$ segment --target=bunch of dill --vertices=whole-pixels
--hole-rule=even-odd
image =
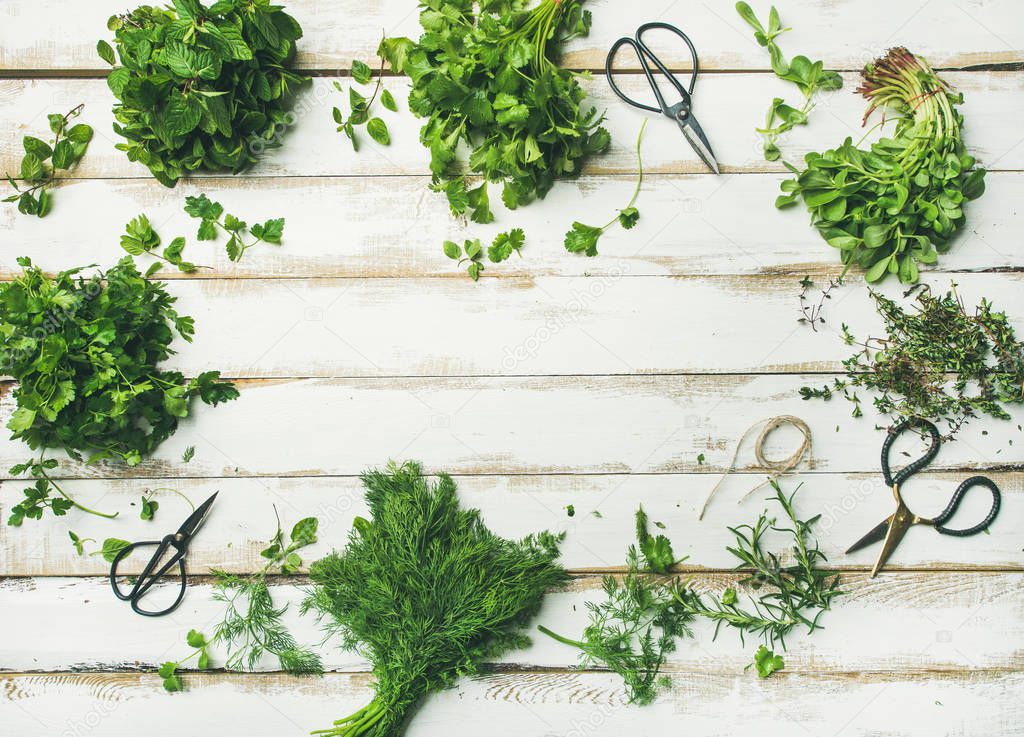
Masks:
[[[546,589],[566,582],[567,574],[556,562],[560,537],[544,532],[515,542],[496,536],[484,525],[477,510],[460,508],[453,479],[443,473],[435,484],[422,477],[419,464],[410,463],[364,474],[363,481],[372,519],[356,518],[346,548],[312,564],[309,574],[315,586],[302,608],[317,612],[329,630],[340,635],[344,647],[362,652],[371,661],[376,695],[369,704],[318,733],[348,737],[392,737],[401,733],[411,710],[426,694],[452,686],[458,678],[478,672],[482,663],[530,642],[522,630],[539,608]]]

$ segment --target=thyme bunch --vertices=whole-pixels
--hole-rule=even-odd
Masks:
[[[997,311],[986,298],[972,311],[967,310],[954,285],[947,293],[937,296],[926,287],[911,289],[905,295],[916,294],[909,310],[876,292],[870,293],[884,324],[884,336],[858,341],[844,324],[844,341],[860,349],[843,363],[846,376],[820,388],[803,387],[800,391],[804,399],[819,398],[827,400],[840,391],[855,404],[854,416],[860,416],[859,397],[850,389],[860,387],[873,391],[876,410],[896,421],[916,416],[946,426],[946,439],[951,439],[970,419],[983,415],[1005,420],[1011,417],[1003,405],[1024,403],[1024,344],[1018,341],[1005,313]]]

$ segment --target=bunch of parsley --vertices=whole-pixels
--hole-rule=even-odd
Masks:
[[[12,393],[17,405],[7,425],[13,435],[41,455],[12,469],[13,476],[28,472],[37,481],[26,490],[26,499],[12,509],[10,524],[18,525],[25,518],[39,519],[46,507],[59,516],[77,505],[53,482],[48,473],[58,462],[41,456],[48,449],[62,449],[79,461],[86,455],[91,462],[114,458],[135,466],[176,430],[179,420],[189,415],[189,401],[195,397],[212,406],[239,396],[232,383],[221,381],[218,371],[207,371],[189,380],[179,372],[159,369],[158,364],[174,352],[169,345],[176,333],[187,342],[193,338],[193,318],[178,314],[162,283],[145,280],[129,256],[105,273],[84,277],[81,267],[49,276],[25,258],[17,259],[24,272],[11,282],[0,284],[0,371],[18,382]]]
[[[372,662],[375,696],[369,704],[318,733],[348,737],[394,737],[400,734],[414,706],[430,693],[452,686],[458,678],[475,675],[483,663],[529,642],[522,629],[539,608],[546,588],[566,582],[567,574],[556,562],[560,538],[546,532],[517,541],[500,538],[484,525],[477,510],[460,508],[453,479],[443,473],[435,484],[422,477],[418,464],[409,463],[362,476],[372,520],[357,517],[346,548],[314,563],[309,572],[315,588],[303,607],[318,612],[347,648],[358,649]]]
[[[267,0],[219,0],[207,9],[197,0],[173,0],[173,8],[140,7],[128,13],[111,17],[107,26],[114,34],[120,64],[109,75],[107,84],[117,99],[114,130],[128,141],[117,145],[133,161],[143,162],[161,183],[173,187],[179,178],[197,169],[238,172],[250,166],[263,150],[279,146],[282,133],[295,122],[289,110],[296,90],[310,80],[290,69],[302,31],[295,19]],[[100,57],[115,66],[115,50],[102,39],[96,47]]]
[[[385,38],[378,50],[395,72],[407,74],[413,82],[408,104],[412,113],[426,120],[420,134],[421,142],[430,149],[433,189],[445,192],[454,215],[468,214],[474,222],[485,223],[493,221],[487,183],[502,183],[502,202],[511,209],[546,195],[558,177],[578,176],[584,158],[607,149],[611,137],[601,125],[604,116],[583,104],[585,93],[579,83],[580,75],[557,66],[558,51],[567,40],[589,33],[591,14],[581,8],[583,0],[543,0],[530,11],[523,0],[492,0],[479,4],[470,0],[426,0],[420,18],[424,33],[417,43],[408,38]],[[484,183],[469,189],[455,151],[462,141],[470,147],[469,170],[484,177]]]

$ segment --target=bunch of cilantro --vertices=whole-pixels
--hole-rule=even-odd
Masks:
[[[128,141],[117,145],[133,161],[141,161],[163,185],[174,186],[179,178],[197,169],[238,172],[253,164],[260,152],[280,145],[281,134],[295,122],[290,111],[295,91],[310,80],[290,69],[302,31],[296,20],[268,0],[219,0],[207,9],[197,0],[173,0],[173,8],[142,7],[110,19],[107,26],[114,34],[120,64],[109,73],[108,85],[117,99],[114,130]],[[100,57],[115,66],[115,50],[102,39],[96,47]]]
[[[556,62],[559,50],[567,40],[588,34],[592,16],[581,8],[583,0],[543,0],[530,11],[525,0],[424,0],[420,19],[424,32],[417,43],[405,37],[383,39],[379,51],[395,72],[409,75],[413,86],[408,100],[411,112],[427,120],[420,131],[421,142],[431,150],[432,189],[445,192],[454,215],[468,214],[474,222],[487,223],[493,220],[487,183],[502,183],[501,199],[510,210],[546,195],[558,177],[578,176],[585,157],[606,150],[611,135],[601,125],[604,115],[583,104],[585,93],[579,83],[579,74],[560,68]],[[468,168],[485,179],[480,185],[469,188],[455,150],[462,141],[470,147]]]
[[[81,267],[49,276],[24,257],[17,259],[24,272],[13,281],[0,284],[0,371],[18,382],[13,394],[17,406],[7,425],[14,439],[20,439],[41,455],[11,469],[12,475],[30,474],[36,482],[25,490],[25,499],[11,510],[9,524],[18,525],[26,518],[39,519],[47,507],[56,515],[64,515],[72,506],[93,513],[72,500],[47,473],[58,465],[55,459],[42,457],[47,449],[62,449],[78,461],[87,456],[90,462],[114,458],[134,466],[176,431],[179,420],[187,416],[192,397],[212,405],[238,397],[234,384],[220,380],[219,372],[209,370],[190,380],[178,372],[159,369],[158,364],[175,352],[169,346],[176,333],[187,342],[193,338],[193,318],[178,314],[162,283],[146,280],[128,256],[104,274],[80,276]]]

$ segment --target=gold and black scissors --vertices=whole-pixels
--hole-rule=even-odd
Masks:
[[[881,464],[885,484],[892,489],[897,506],[895,511],[845,551],[849,554],[880,541],[885,541],[870,576],[875,577],[912,525],[921,524],[931,526],[941,534],[960,537],[972,536],[987,530],[999,514],[1001,503],[1001,495],[998,486],[989,478],[982,476],[974,476],[963,481],[955,491],[945,509],[932,519],[916,516],[906,505],[901,494],[901,486],[911,477],[929,465],[937,455],[942,441],[938,429],[929,421],[917,418],[912,418],[904,421],[888,432],[882,447]],[[992,505],[986,517],[976,525],[965,529],[951,529],[944,525],[953,516],[968,491],[977,486],[988,488],[992,495]],[[894,474],[890,466],[890,455],[892,447],[898,437],[909,430],[922,431],[930,438],[930,445],[925,454]]]

